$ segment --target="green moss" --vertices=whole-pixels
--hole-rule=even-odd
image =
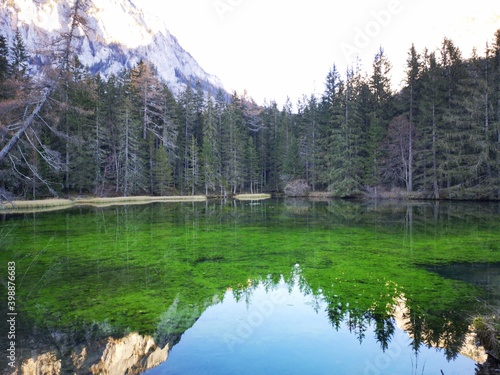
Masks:
[[[465,283],[441,277],[425,269],[423,265],[463,262],[500,262],[500,231],[494,209],[454,216],[454,209],[440,210],[436,216],[434,207],[372,207],[359,203],[333,202],[300,202],[292,206],[269,199],[258,206],[239,201],[227,206],[216,203],[162,203],[140,206],[125,206],[109,208],[80,208],[56,213],[9,216],[1,225],[2,262],[16,261],[19,310],[33,326],[72,327],[77,321],[82,327],[97,323],[117,332],[137,331],[144,334],[179,335],[193,323],[206,307],[223,297],[226,290],[231,287],[236,294],[261,281],[274,286],[282,277],[290,284],[298,282],[304,292],[320,296],[328,302],[332,323],[337,324],[344,319],[387,319],[396,299],[403,298],[416,323],[412,330],[444,333],[445,321],[453,318],[458,335],[467,328],[467,322],[454,316],[474,307],[469,302],[481,292]]]

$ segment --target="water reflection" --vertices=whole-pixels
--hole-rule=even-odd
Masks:
[[[149,369],[156,367],[167,360],[170,348],[168,344],[162,348],[156,345],[152,337],[148,336],[142,336],[137,333],[131,333],[121,338],[108,337],[97,341],[87,341],[86,345],[79,345],[70,338],[66,337],[51,337],[51,347],[41,347],[37,350],[31,350],[31,356],[24,360],[20,368],[19,374],[49,374],[54,375],[70,373],[81,374],[139,374]],[[27,352],[23,348],[22,352]]]
[[[440,266],[479,260],[490,265],[499,261],[498,205],[455,205],[427,203],[410,204],[332,201],[318,202],[292,200],[284,202],[213,202],[114,207],[103,209],[83,208],[56,213],[8,216],[0,225],[1,262],[15,261],[20,274],[18,293],[19,320],[17,344],[18,373],[40,373],[44,367],[55,373],[142,373],[169,357],[165,366],[178,362],[172,359],[184,350],[183,364],[194,363],[193,358],[204,355],[213,370],[246,362],[284,364],[293,357],[294,368],[303,370],[312,359],[328,368],[344,368],[347,373],[377,373],[384,363],[395,356],[406,366],[392,373],[408,373],[408,369],[436,369],[466,361],[462,354],[480,360],[472,350],[474,345],[464,351],[464,344],[470,341],[469,329],[470,319],[479,309],[474,302],[485,297],[482,285],[492,278],[477,284],[441,272]],[[351,367],[375,358],[381,362],[365,369]],[[285,292],[282,299],[272,300],[276,291]],[[487,287],[499,291],[495,281]],[[267,357],[259,348],[267,345]],[[232,344],[233,353],[228,354],[228,342]],[[6,332],[3,320],[0,329]]]
[[[340,319],[336,316],[332,320],[331,307],[323,296],[304,294],[297,279],[293,284],[282,281],[270,287],[266,279],[244,290],[227,292],[222,302],[209,307],[192,327],[185,332],[180,341],[172,350],[168,361],[156,368],[146,372],[147,375],[170,374],[302,374],[306,373],[325,374],[417,374],[435,373],[440,370],[447,374],[473,374],[475,361],[463,355],[456,355],[452,361],[446,359],[442,351],[428,343],[416,350],[414,340],[403,328],[411,321],[407,318],[408,310],[401,299],[393,305],[385,318],[377,320],[370,312],[356,316],[351,316],[349,306],[345,308],[346,314]]]
[[[279,373],[302,374],[313,367],[318,374],[334,373],[341,374],[425,374],[424,370],[441,370],[448,374],[472,374],[476,361],[484,362],[486,353],[477,348],[463,316],[456,316],[452,310],[413,310],[399,287],[393,283],[385,283],[381,298],[372,300],[369,309],[359,309],[359,303],[351,303],[353,296],[332,294],[326,289],[314,292],[305,280],[303,271],[297,263],[288,273],[277,281],[271,277],[253,280],[195,305],[182,303],[178,296],[157,321],[154,334],[143,336],[135,332],[121,335],[107,323],[56,331],[54,327],[36,328],[24,344],[21,374],[63,374],[67,372],[101,374],[232,374]]]
[[[476,286],[484,291],[483,299],[486,300],[490,307],[500,309],[500,280],[500,263],[479,263],[459,263],[461,264],[456,264],[426,267],[431,271],[439,274],[446,278],[460,280]]]

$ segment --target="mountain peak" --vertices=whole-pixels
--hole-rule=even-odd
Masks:
[[[88,67],[92,73],[100,73],[105,77],[136,65],[141,60],[150,62],[156,69],[160,78],[164,80],[172,91],[177,95],[188,84],[192,87],[199,80],[204,90],[214,93],[218,88],[223,89],[222,82],[216,77],[205,72],[191,55],[182,48],[175,37],[170,34],[166,25],[159,17],[145,13],[133,0],[87,0],[88,8],[86,14],[87,30],[81,30],[82,37],[78,42],[77,53],[82,63]],[[40,50],[45,49],[63,32],[69,29],[69,15],[73,2],[69,0],[6,0],[0,6],[0,25],[6,37],[11,41],[16,30],[20,31],[31,54],[37,54]],[[42,56],[38,56],[37,61],[48,62]]]

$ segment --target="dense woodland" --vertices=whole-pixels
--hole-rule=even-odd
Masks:
[[[53,58],[64,63],[43,67],[43,74],[35,76],[28,69],[36,51],[27,51],[19,32],[12,41],[0,35],[0,187],[3,198],[37,199],[50,196],[86,195],[109,196],[190,194],[227,195],[243,192],[282,192],[290,182],[303,181],[314,191],[328,191],[340,197],[388,195],[395,193],[417,198],[500,199],[500,29],[481,55],[475,52],[466,60],[451,39],[444,39],[439,51],[416,51],[413,45],[409,48],[403,88],[397,93],[391,89],[391,65],[382,49],[375,55],[369,74],[354,66],[343,73],[334,66],[326,75],[324,91],[321,96],[305,95],[294,105],[289,101],[280,109],[274,101],[261,107],[245,96],[217,92],[205,94],[201,84],[186,87],[176,98],[147,62],[141,62],[134,68],[106,78],[91,75],[68,48]]]

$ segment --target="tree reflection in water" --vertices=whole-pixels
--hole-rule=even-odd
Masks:
[[[311,309],[325,309],[334,331],[346,326],[361,343],[365,339],[369,327],[374,327],[374,334],[382,350],[389,350],[398,327],[405,329],[411,338],[413,352],[417,354],[424,346],[442,347],[447,359],[455,358],[468,338],[471,317],[480,312],[479,298],[483,298],[482,290],[469,282],[440,274],[433,267],[458,263],[475,263],[491,264],[500,262],[500,242],[497,219],[500,205],[440,204],[422,202],[417,204],[333,201],[324,202],[271,200],[257,205],[240,202],[220,202],[165,204],[103,208],[83,208],[46,214],[31,214],[8,216],[1,222],[1,262],[15,261],[22,275],[17,295],[21,326],[18,331],[19,366],[30,358],[53,352],[43,361],[60,360],[62,373],[98,363],[109,346],[123,338],[141,353],[132,367],[144,370],[151,354],[174,346],[183,333],[195,323],[207,308],[222,301],[229,287],[237,300],[251,300],[253,292],[258,285],[271,292],[281,281],[312,297]],[[128,338],[137,332],[143,339]]]

